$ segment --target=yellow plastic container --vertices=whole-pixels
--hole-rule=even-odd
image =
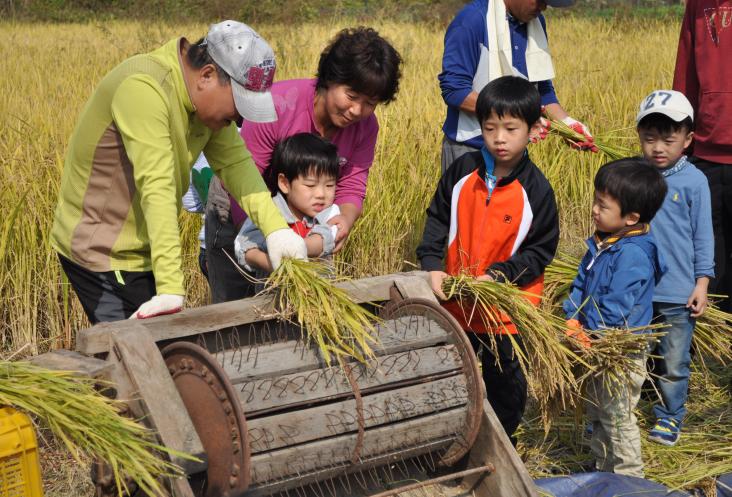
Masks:
[[[41,475],[37,444],[32,424],[28,416],[9,407],[2,407],[0,411],[0,497],[43,497]]]

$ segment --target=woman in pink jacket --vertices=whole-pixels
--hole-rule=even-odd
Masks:
[[[362,210],[369,170],[373,162],[375,146],[379,128],[374,112],[377,106],[393,101],[397,93],[400,76],[401,57],[393,47],[373,29],[360,27],[341,31],[321,54],[315,79],[286,80],[275,83],[271,90],[278,118],[276,122],[267,123],[243,122],[241,134],[261,173],[265,173],[275,146],[281,140],[296,133],[309,132],[325,137],[336,145],[340,159],[340,169],[335,201],[342,213],[330,221],[338,227],[336,239],[336,252],[342,247]],[[252,295],[253,287],[234,264],[233,247],[235,236],[246,215],[231,198],[228,202],[217,202],[222,196],[210,197],[206,218],[206,230],[207,262],[213,303],[239,299]]]

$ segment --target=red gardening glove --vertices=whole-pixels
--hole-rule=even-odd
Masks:
[[[576,132],[584,136],[586,138],[582,141],[577,141],[567,140],[572,148],[580,150],[588,150],[592,152],[598,152],[599,150],[594,143],[594,139],[586,125],[569,116],[562,119],[562,121],[568,126]]]
[[[567,337],[573,340],[577,343],[583,348],[588,349],[591,347],[591,340],[590,336],[586,333],[581,325],[578,320],[574,319],[570,319],[566,321],[567,330],[566,328],[564,332]]]

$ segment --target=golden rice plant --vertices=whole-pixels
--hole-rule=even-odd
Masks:
[[[114,401],[103,396],[95,390],[95,380],[75,376],[70,372],[51,371],[27,363],[1,360],[0,365],[0,405],[8,405],[32,415],[51,430],[78,462],[82,456],[96,457],[108,463],[113,471],[119,495],[127,491],[125,475],[136,482],[149,496],[167,496],[158,477],[184,477],[182,470],[165,459],[164,454],[173,455],[195,460],[192,456],[174,451],[158,444],[155,440],[153,433],[134,421],[119,414]]]
[[[489,327],[498,331],[505,327],[501,315],[507,315],[519,331],[524,347],[519,346],[514,336],[509,333],[504,334],[512,343],[514,351],[522,369],[532,385],[532,392],[540,406],[545,425],[548,429],[551,416],[549,405],[556,402],[563,408],[570,407],[576,396],[578,385],[573,372],[573,367],[584,360],[564,341],[564,320],[533,305],[528,299],[529,294],[512,284],[493,281],[480,281],[466,273],[445,278],[442,289],[446,297],[457,299],[467,316],[479,318]],[[485,338],[486,346],[497,358],[497,346],[493,332],[480,336]]]
[[[616,160],[634,155],[633,150],[617,145],[614,140],[606,140],[599,136],[594,136],[594,145],[611,160]],[[550,125],[549,133],[560,137],[575,145],[581,142],[586,141],[586,137],[569,126],[561,120],[553,119],[549,119]]]
[[[328,264],[317,261],[305,261],[292,258],[285,258],[277,269],[271,274],[266,283],[265,292],[272,293],[275,297],[275,306],[282,315],[300,326],[308,345],[315,342],[326,364],[331,364],[332,358],[336,358],[339,362],[353,358],[363,363],[374,356],[372,345],[377,342],[375,326],[379,319],[366,309],[354,302],[344,290],[335,286],[334,280],[323,277],[329,270]]]

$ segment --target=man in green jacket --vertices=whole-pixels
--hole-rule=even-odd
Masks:
[[[234,124],[241,118],[263,122],[277,120],[270,92],[275,70],[274,53],[267,43],[247,25],[234,21],[225,21],[211,26],[206,37],[193,45],[184,38],[174,39],[155,51],[127,59],[106,75],[85,105],[69,143],[51,237],[51,245],[58,253],[61,264],[92,323],[173,313],[182,309],[185,294],[178,219],[182,196],[188,187],[190,167],[202,151],[215,172],[267,238],[268,253],[276,267],[283,256],[306,258],[304,240],[289,229],[275,205]]]

